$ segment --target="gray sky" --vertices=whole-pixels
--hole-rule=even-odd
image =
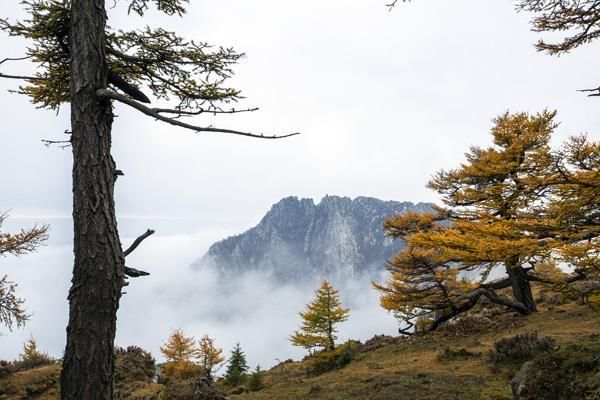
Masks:
[[[436,197],[424,185],[436,170],[457,165],[470,145],[488,145],[491,119],[506,110],[538,112],[545,108],[557,109],[560,123],[556,144],[571,134],[585,132],[597,139],[600,124],[599,99],[583,97],[576,89],[598,85],[597,43],[559,58],[537,53],[532,45],[540,35],[529,31],[529,16],[515,13],[510,0],[418,0],[389,13],[380,0],[311,0],[293,2],[270,0],[193,1],[184,20],[150,14],[144,19],[124,17],[121,8],[110,11],[114,28],[158,24],[192,38],[235,48],[248,54],[238,67],[233,84],[248,98],[238,106],[260,106],[258,113],[208,119],[205,123],[267,133],[301,131],[303,135],[282,141],[261,141],[217,134],[197,134],[155,122],[119,104],[114,129],[114,158],[126,175],[117,182],[116,202],[124,237],[133,237],[148,225],[160,228],[155,243],[143,260],[154,273],[154,283],[132,284],[120,315],[121,340],[140,337],[132,321],[152,288],[166,272],[157,264],[175,262],[183,266],[201,256],[211,242],[254,225],[272,204],[288,194],[319,199],[326,194],[374,197],[404,201],[435,201]],[[0,266],[18,282],[36,316],[26,330],[0,337],[0,359],[16,356],[21,339],[32,333],[56,354],[64,337],[64,303],[71,265],[68,222],[49,218],[71,215],[71,151],[44,147],[40,139],[61,139],[68,126],[68,106],[58,114],[33,108],[24,97],[5,93],[17,83],[0,79],[0,106],[4,111],[0,139],[0,167],[5,171],[0,189],[0,210],[12,209],[11,228],[36,221],[53,223],[53,241],[36,256],[0,259]],[[22,56],[19,42],[0,35],[1,57]],[[143,338],[153,350],[178,321],[166,321],[160,331]],[[3,0],[2,16],[19,16],[19,0]],[[276,356],[256,346],[254,357],[263,361]],[[394,320],[381,321],[381,329],[393,330]],[[7,66],[3,72],[21,72],[18,67]],[[223,333],[227,345],[236,339]],[[181,304],[160,301],[175,308]],[[202,324],[200,318],[186,324]],[[173,253],[185,254],[172,260]]]

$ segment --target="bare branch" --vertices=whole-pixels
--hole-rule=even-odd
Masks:
[[[11,79],[29,80],[36,81],[45,81],[49,79],[38,77],[28,76],[12,75],[0,73],[0,78]]]
[[[60,145],[59,147],[63,149],[71,146],[71,140],[59,140],[61,141],[54,140],[42,139],[41,141],[43,142],[46,147],[50,147],[52,145],[56,145],[54,144]]]
[[[124,272],[126,276],[134,278],[144,276],[146,276],[151,275],[147,272],[126,266],[124,268]],[[127,285],[123,284],[125,286],[129,285],[127,281]]]
[[[588,94],[588,97],[599,97],[600,95],[600,87],[596,87],[598,88],[588,89],[584,89],[578,90],[579,92],[586,93],[586,92],[591,94]]]
[[[107,89],[99,89],[95,92],[99,98],[109,100],[115,100],[127,105],[143,113],[156,119],[173,125],[178,126],[198,132],[203,132],[224,133],[262,139],[280,139],[289,137],[299,135],[299,132],[277,136],[278,135],[267,136],[260,134],[254,134],[250,132],[244,132],[235,130],[210,127],[204,127],[192,125],[175,119],[166,117],[146,106],[128,97]]]
[[[393,1],[387,4],[385,4],[386,8],[387,6],[390,12],[396,5],[398,1],[399,0],[393,0]]]
[[[123,253],[124,257],[126,257],[134,251],[144,240],[150,236],[155,233],[155,231],[150,229],[148,229],[148,230],[137,238],[135,240]]]
[[[23,56],[25,57],[13,58],[5,58],[1,60],[0,61],[0,65],[1,65],[6,62],[11,61],[21,61],[26,60],[31,58],[31,56]]]
[[[175,114],[179,116],[184,116],[182,115],[190,116],[199,115],[205,113],[216,115],[217,114],[233,114],[258,111],[260,108],[256,107],[252,108],[237,110],[233,108],[229,110],[211,109],[201,109],[197,111],[187,111],[175,109],[157,108],[152,108],[153,111],[158,113]]]

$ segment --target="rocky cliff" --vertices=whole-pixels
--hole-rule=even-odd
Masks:
[[[346,197],[326,196],[316,205],[312,199],[288,197],[273,205],[257,226],[239,235],[228,238],[212,245],[206,255],[199,261],[200,265],[210,263],[226,274],[250,270],[260,270],[281,281],[294,281],[307,277],[326,278],[339,281],[361,274],[382,270],[386,261],[405,245],[402,241],[393,241],[385,236],[382,227],[385,218],[408,210],[423,211],[430,210],[430,204],[390,201],[383,201],[375,198],[363,197],[352,199]]]

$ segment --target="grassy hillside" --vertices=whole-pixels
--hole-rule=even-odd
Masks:
[[[567,343],[577,343],[593,351],[586,350],[584,356],[596,357],[600,366],[600,313],[592,311],[589,307],[575,304],[566,304],[542,309],[539,313],[526,317],[505,314],[485,323],[483,319],[471,326],[460,324],[433,334],[405,339],[381,338],[359,348],[351,362],[344,367],[318,375],[307,373],[311,359],[298,362],[285,362],[264,373],[262,379],[265,386],[262,390],[237,394],[229,393],[231,400],[289,400],[320,399],[324,400],[353,399],[387,400],[406,399],[512,399],[510,383],[520,365],[494,365],[489,359],[489,353],[497,340],[521,333],[537,331],[540,336],[550,336],[565,349]],[[0,379],[0,400],[15,399],[58,399],[59,366],[53,365],[9,375]],[[126,398],[133,400],[160,400],[161,385],[141,382],[133,382]],[[600,367],[595,378],[600,388]]]
[[[59,383],[60,365],[50,365],[31,370],[12,374],[0,380],[0,399],[4,400],[13,399],[27,399],[54,400],[60,397]]]
[[[281,400],[321,399],[325,400],[358,399],[384,400],[405,399],[512,399],[510,383],[519,366],[495,366],[487,356],[497,340],[520,333],[535,331],[541,336],[547,335],[555,338],[559,345],[572,342],[591,343],[597,344],[600,331],[600,313],[579,305],[569,304],[550,308],[528,317],[506,317],[499,324],[490,326],[482,332],[475,334],[465,334],[456,328],[405,340],[370,351],[359,352],[353,361],[344,368],[316,376],[310,376],[306,371],[309,361],[282,364],[265,373],[263,379],[266,387],[259,391],[232,396],[232,399]],[[459,356],[454,359],[440,361],[437,356],[446,349],[454,350],[465,349],[473,355]],[[600,381],[600,372],[596,376]]]

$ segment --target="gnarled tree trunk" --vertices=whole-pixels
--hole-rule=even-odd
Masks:
[[[106,17],[104,0],[72,0],[70,39],[71,69],[70,83],[73,160],[74,263],[72,285],[69,295],[70,308],[66,347],[61,378],[61,399],[66,400],[113,400],[114,342],[116,327],[116,317],[123,281],[124,258],[117,230],[113,195],[115,167],[110,151],[111,145],[111,127],[113,118],[110,101],[98,101],[94,91],[106,87],[107,71],[105,52],[105,31]]]
[[[511,285],[513,296],[515,300],[523,304],[530,313],[538,311],[533,296],[529,279],[526,271],[523,267],[518,265],[512,260],[506,262],[506,269]]]

